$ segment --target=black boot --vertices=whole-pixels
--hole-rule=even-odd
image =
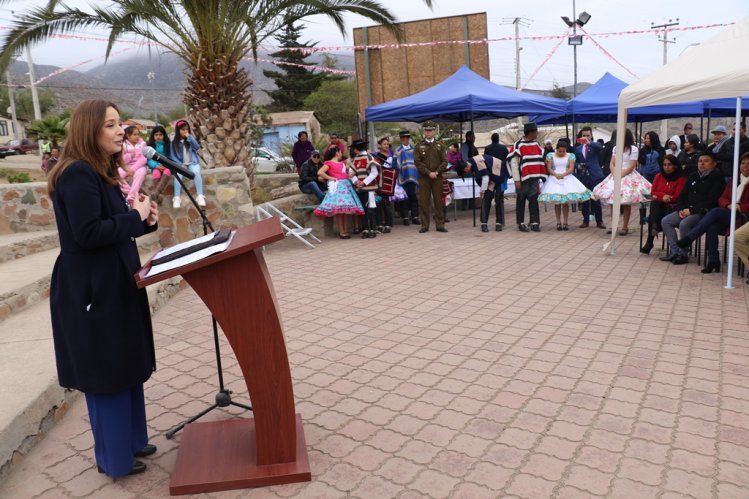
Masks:
[[[367,208],[367,224],[369,231],[369,238],[375,238],[377,234],[376,226],[377,210],[376,208]]]
[[[653,248],[654,236],[650,232],[645,243],[640,249],[640,252],[644,254],[649,254],[650,252]]]

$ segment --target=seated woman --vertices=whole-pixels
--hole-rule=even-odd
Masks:
[[[677,199],[686,183],[686,177],[679,161],[676,156],[669,154],[664,159],[661,168],[661,172],[657,174],[653,182],[651,190],[652,200],[650,204],[650,214],[648,218],[648,233],[647,240],[640,250],[640,253],[649,254],[653,247],[653,243],[656,236],[662,229],[660,223],[662,218],[673,210]]]
[[[718,247],[718,237],[730,227],[732,192],[733,179],[727,183],[718,203],[718,207],[711,209],[690,232],[677,243],[680,248],[687,248],[691,243],[699,238],[703,233],[707,233],[706,243],[707,257],[705,266],[701,272],[705,273],[720,272],[720,259]],[[739,175],[737,181],[737,209],[736,224],[737,228],[747,221],[749,214],[749,172],[749,153],[744,153],[741,158]]]

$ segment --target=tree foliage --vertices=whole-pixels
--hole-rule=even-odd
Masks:
[[[15,89],[14,96],[16,107],[17,118],[26,121],[31,121],[35,119],[32,96],[30,91],[25,89]],[[55,104],[55,98],[53,93],[48,90],[38,89],[38,93],[40,106],[40,110],[43,117]],[[10,100],[7,87],[0,87],[0,110],[5,114],[10,105]]]
[[[555,82],[552,88],[549,92],[551,96],[560,99],[569,100],[571,96],[565,89]]]
[[[257,57],[258,47],[280,31],[285,25],[316,15],[325,15],[334,28],[345,34],[344,14],[355,14],[387,27],[400,38],[401,34],[392,13],[377,0],[179,0],[164,1],[144,0],[112,0],[108,2],[94,2],[85,10],[57,0],[48,0],[45,5],[15,13],[0,50],[0,73],[5,70],[14,56],[27,47],[47,40],[56,35],[74,33],[93,28],[109,29],[109,39],[105,54],[109,56],[115,43],[124,37],[137,37],[157,43],[174,54],[187,65],[186,86],[183,97],[194,134],[202,146],[199,154],[208,168],[238,164],[245,166],[252,184],[254,174],[249,148],[252,115],[251,80],[240,64],[248,56]],[[422,0],[430,8],[433,0]]]
[[[26,127],[26,135],[31,138],[38,140],[43,140],[50,141],[53,145],[57,145],[67,137],[67,126],[69,118],[55,115],[51,115],[35,121]]]
[[[275,37],[282,49],[269,55],[279,62],[275,63],[279,70],[264,70],[263,74],[274,81],[277,89],[265,91],[273,101],[268,107],[269,112],[279,112],[301,110],[305,98],[319,88],[323,81],[330,79],[340,79],[340,77],[331,76],[330,73],[315,72],[302,66],[310,65],[308,59],[310,55],[294,48],[313,48],[317,43],[299,42],[304,26],[289,22]]]
[[[314,111],[320,122],[323,130],[329,133],[334,132],[344,137],[358,130],[357,117],[357,111],[358,105],[356,84],[353,79],[326,81],[321,84],[319,89],[308,96],[304,101],[304,109]]]

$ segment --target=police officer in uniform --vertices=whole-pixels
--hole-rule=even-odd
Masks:
[[[416,147],[414,161],[419,173],[419,210],[421,214],[421,224],[420,233],[426,233],[429,229],[430,222],[429,211],[430,198],[431,196],[436,225],[436,231],[441,232],[448,232],[445,226],[444,213],[442,203],[442,175],[447,169],[447,157],[445,147],[443,143],[435,139],[435,124],[430,121],[423,124],[424,138]]]

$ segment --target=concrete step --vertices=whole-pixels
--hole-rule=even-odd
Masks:
[[[0,471],[8,467],[15,452],[24,453],[43,437],[44,433],[67,406],[75,394],[60,387],[57,382],[48,300],[44,300],[0,323],[0,418]]]
[[[20,258],[37,253],[52,249],[59,246],[59,242],[56,230],[49,230],[45,231],[38,231],[8,234],[4,234],[0,235],[0,263]]]
[[[0,320],[2,321],[49,296],[51,273],[60,249],[56,248],[28,255],[20,258],[0,263]]]
[[[50,318],[49,299],[45,297],[34,304],[29,303],[21,310],[17,311],[0,323],[0,424],[0,481],[10,470],[14,462],[28,452],[64,414],[70,404],[80,393],[61,388],[58,384]],[[181,289],[186,287],[186,282],[178,276],[150,286],[147,290],[152,313],[156,311]],[[0,275],[9,263],[18,266],[29,264],[36,255],[0,264]],[[141,250],[141,258],[144,262],[153,252],[152,248]],[[51,264],[41,261],[31,265],[47,266],[51,271]],[[58,250],[52,250],[54,257],[45,256],[53,263]],[[38,260],[46,255],[39,254]],[[144,243],[148,247],[148,239]]]
[[[25,236],[32,233],[15,234],[8,236],[2,236],[3,240],[0,240],[0,252],[4,248],[16,247],[19,257],[0,262],[0,322],[49,296],[51,274],[59,252],[56,231],[51,231],[51,234],[38,234],[30,238]],[[144,261],[158,249],[158,234],[154,233],[138,238],[138,246],[141,257]],[[56,242],[52,249],[41,250],[46,245],[51,245],[52,241]],[[7,241],[5,246],[1,246],[3,241]],[[35,253],[32,247],[40,250]],[[23,248],[28,249],[25,253]]]

